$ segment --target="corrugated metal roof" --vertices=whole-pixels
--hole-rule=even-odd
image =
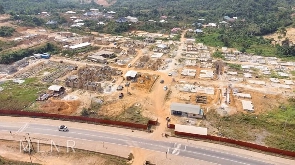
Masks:
[[[207,128],[202,127],[198,127],[186,125],[175,124],[175,131],[180,132],[195,134],[203,135],[207,135]]]
[[[55,91],[59,91],[62,87],[63,86],[56,85],[52,85],[47,89],[50,90]]]
[[[137,74],[137,72],[132,70],[128,71],[125,75],[125,77],[133,77],[134,78]]]
[[[180,111],[183,112],[197,114],[202,114],[201,110],[200,105],[185,104],[179,103],[171,103],[170,108],[170,110]]]

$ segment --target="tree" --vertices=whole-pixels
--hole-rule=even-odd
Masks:
[[[1,26],[0,29],[0,36],[3,37],[8,37],[12,36],[15,31],[15,29],[11,27],[5,26]]]
[[[1,4],[0,7],[0,14],[5,14],[4,8]]]
[[[89,114],[88,110],[85,108],[83,108],[82,112],[81,110],[81,115],[84,116],[88,116]]]
[[[285,37],[287,32],[286,28],[285,27],[281,27],[277,30],[277,34],[282,37]]]
[[[222,53],[223,52],[217,51],[215,51],[212,56],[215,58],[225,59],[224,58],[224,57]]]

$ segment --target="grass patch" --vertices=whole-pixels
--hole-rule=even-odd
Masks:
[[[290,70],[290,74],[292,74],[292,76],[295,76],[295,71],[293,69],[291,72]]]
[[[221,42],[218,38],[219,34],[217,33],[210,33],[212,34],[208,34],[198,35],[196,38],[196,42],[199,43],[204,43],[206,45],[214,47],[222,47],[224,46],[223,42]]]
[[[276,56],[276,51],[277,51],[276,47],[275,47],[268,45],[263,44],[259,45],[252,45],[247,49],[246,50],[247,53],[253,53],[257,55],[270,56]]]
[[[4,158],[0,156],[0,165],[40,165],[42,164],[34,163],[20,161],[11,160]]]
[[[259,134],[264,130],[268,132],[268,134],[265,138],[264,141],[267,146],[278,148],[286,150],[295,151],[295,128],[294,130],[295,122],[295,102],[293,102],[289,105],[285,105],[278,108],[274,110],[257,115],[258,114],[250,114],[239,113],[231,116],[221,117],[214,111],[209,112],[206,116],[208,121],[212,124],[212,126],[219,129],[219,131],[223,136],[234,139],[248,141],[254,141]],[[260,131],[256,134],[252,132],[257,132],[258,129]]]
[[[0,109],[16,110],[20,110],[25,108],[35,101],[39,93],[44,90],[47,89],[47,86],[43,84],[38,83],[37,79],[35,78],[27,78],[24,83],[20,84],[15,83],[11,81],[6,82],[0,86],[4,89],[0,93]]]
[[[141,108],[140,106],[136,106],[134,105],[126,109],[120,114],[114,117],[112,117],[112,120],[114,120],[128,122],[142,124],[147,124],[149,120],[149,118],[148,117],[144,117],[141,112],[142,112]]]
[[[288,77],[285,77],[278,75],[278,73],[272,70],[271,69],[271,73],[270,76],[269,74],[270,78],[274,78],[283,79]]]
[[[223,53],[219,51],[215,51],[212,55],[212,57],[222,59],[224,60],[225,58],[223,54],[221,54]]]
[[[242,69],[241,64],[236,64],[228,63],[226,64],[230,67],[229,68],[234,70],[241,71]]]

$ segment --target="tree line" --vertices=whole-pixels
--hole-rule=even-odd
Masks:
[[[55,53],[59,51],[59,48],[55,45],[51,43],[47,43],[47,44],[35,48],[23,49],[16,51],[8,52],[4,52],[0,54],[0,64],[10,64],[19,60],[24,59],[22,58],[27,57],[31,56],[36,53],[44,53],[46,52]]]

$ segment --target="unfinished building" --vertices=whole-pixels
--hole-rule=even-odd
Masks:
[[[102,86],[102,82],[106,81],[110,81],[113,80],[113,76],[120,76],[122,75],[122,71],[112,68],[108,66],[101,67],[97,66],[87,66],[87,67],[79,69],[78,71],[78,75],[74,75],[69,77],[65,79],[65,85],[68,87],[77,88],[87,90],[95,91],[99,92],[103,92],[104,90]]]

